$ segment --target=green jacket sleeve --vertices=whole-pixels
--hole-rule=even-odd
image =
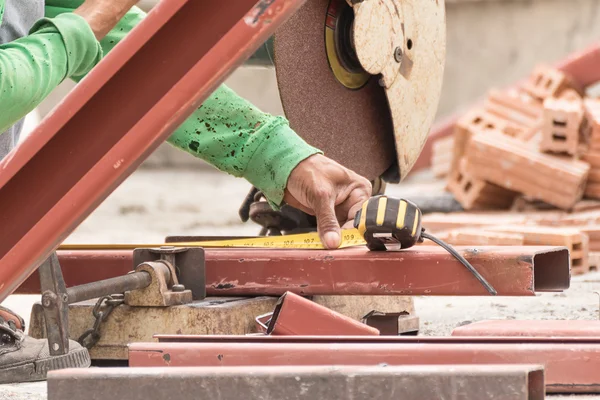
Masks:
[[[74,14],[66,14],[56,18],[39,20],[32,28],[29,35],[8,43],[0,45],[0,103],[2,107],[0,114],[0,132],[3,132],[38,106],[49,93],[61,82],[68,77],[85,74],[102,58],[102,51],[99,44],[85,20]]]
[[[298,163],[319,151],[306,143],[290,128],[287,119],[264,113],[223,84],[180,126],[168,140],[170,144],[208,162],[217,168],[237,177],[243,177],[261,190],[274,208],[281,205],[288,177]],[[145,13],[137,7],[131,10],[101,42],[104,53],[108,53],[114,46],[144,18]],[[46,0],[46,15],[50,17],[74,10],[83,0]]]

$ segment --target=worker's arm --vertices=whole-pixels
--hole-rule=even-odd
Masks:
[[[222,85],[180,126],[168,140],[170,144],[208,162],[219,169],[237,177],[243,177],[263,192],[272,205],[277,206],[281,204],[284,196],[284,190],[291,171],[303,160],[320,151],[310,146],[291,130],[286,119],[282,117],[276,117],[261,111],[227,87]],[[100,43],[105,54],[111,50],[145,17],[145,13],[135,6]],[[81,3],[81,0],[46,0],[46,16],[51,17],[70,11]]]
[[[12,125],[30,112],[65,78],[86,73],[101,59],[101,50],[92,31],[84,19],[77,15],[71,14],[52,19],[40,20],[32,29],[30,35],[0,46],[0,102],[2,109],[0,113],[0,132],[4,132]]]
[[[102,51],[97,39],[103,37],[130,8],[136,0],[86,0],[84,5],[80,7],[73,13],[40,20],[31,29],[29,35],[8,43],[0,45],[0,103],[2,107],[0,114],[0,132],[6,131],[9,127],[35,109],[54,88],[67,77],[85,75],[102,58]],[[4,0],[0,0],[0,18],[4,9]]]
[[[320,151],[310,146],[290,128],[287,119],[265,114],[222,84],[176,131],[168,140],[170,144],[205,160],[219,169],[237,177],[243,177],[261,190],[273,206],[279,206],[284,201],[317,216],[320,234],[323,242],[327,247],[334,248],[340,244],[339,223],[352,219],[358,208],[370,195],[371,188],[368,181],[320,154]],[[117,45],[145,16],[144,12],[134,7],[100,42],[105,54]],[[47,0],[46,15],[52,17],[71,10],[80,4],[82,0]],[[76,75],[75,81],[83,77]]]

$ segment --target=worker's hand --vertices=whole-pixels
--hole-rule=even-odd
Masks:
[[[349,227],[355,215],[364,203],[371,197],[372,189],[369,181],[332,160],[322,155],[314,155],[299,163],[288,178],[284,201],[292,206],[317,217],[319,235],[324,246],[330,249],[338,248],[341,243],[340,223]]]
[[[73,12],[79,15],[87,21],[98,40],[104,38],[112,28],[114,28],[119,21],[139,0],[87,0]]]

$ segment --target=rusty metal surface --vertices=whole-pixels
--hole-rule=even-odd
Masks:
[[[149,262],[161,260],[167,262],[175,273],[175,280],[184,287],[192,292],[193,300],[201,300],[206,297],[205,280],[205,262],[204,249],[200,248],[186,248],[166,247],[155,249],[143,248],[134,250],[133,257],[133,266],[136,267],[145,262]]]
[[[58,258],[56,254],[52,252],[51,256],[39,267],[40,284],[42,292],[42,305],[46,328],[48,332],[48,344],[51,356],[61,356],[69,353],[68,326],[68,294]]]
[[[88,215],[208,97],[228,75],[257,49],[302,4],[304,0],[238,0],[225,7],[219,2],[200,2],[192,0],[164,0],[151,10],[147,17],[112,51],[91,72],[27,138],[0,163],[0,223],[9,228],[0,231],[0,302],[13,292]],[[181,37],[195,38],[192,46],[187,40],[172,40]]]
[[[317,304],[309,300],[290,292],[286,292],[278,301],[267,329],[267,334],[279,336],[280,335],[331,335],[335,336],[348,335],[364,335],[375,336],[379,335],[379,330]]]
[[[342,336],[338,337],[324,336],[268,336],[204,335],[164,335],[158,334],[153,337],[163,343],[271,343],[298,343],[302,344],[313,343],[343,343],[348,344],[352,343],[359,344],[363,343],[392,344],[413,344],[417,343],[434,344],[466,344],[475,343],[479,344],[500,343],[506,343],[510,344],[519,343],[557,344],[566,344],[570,343],[589,344],[600,343],[600,337],[509,337],[472,337],[432,336],[404,337],[382,336]]]
[[[380,334],[385,336],[408,335],[414,335],[418,334],[420,321],[417,316],[413,316],[406,312],[400,313],[383,313],[374,311],[365,316],[362,322],[379,330]]]
[[[320,305],[349,317],[355,320],[363,322],[363,318],[367,315],[373,312],[392,313],[407,312],[413,314],[415,313],[414,300],[413,296],[380,296],[370,295],[366,296],[354,295],[345,295],[343,296],[311,296],[310,299],[314,302]]]
[[[144,287],[125,292],[125,303],[130,306],[147,307],[166,307],[191,303],[193,299],[192,292],[181,285],[178,286],[177,274],[173,265],[165,261],[157,261],[155,262],[143,262],[136,267],[136,272],[145,272],[151,276],[151,283]]]
[[[327,12],[331,0],[310,0],[276,32],[274,40],[274,60],[280,96],[283,108],[292,128],[309,143],[323,150],[327,156],[371,180],[378,177],[396,162],[394,134],[390,113],[384,89],[379,85],[377,77],[373,77],[360,89],[352,90],[343,86],[332,73],[326,50],[326,23],[336,20]],[[344,0],[332,0],[339,5],[331,9],[349,8]]]
[[[480,321],[459,327],[455,328],[452,332],[452,336],[492,336],[497,337],[501,336],[520,337],[600,337],[600,321],[596,320],[491,320],[489,321]]]
[[[50,372],[48,376],[48,400],[108,400],[117,399],[140,400],[161,400],[171,398],[182,400],[211,399],[228,400],[249,399],[307,400],[320,399],[342,399],[365,400],[393,398],[395,393],[403,400],[451,399],[456,400],[488,399],[501,400],[544,400],[544,370],[538,365],[494,365],[484,366],[458,365],[451,368],[444,366],[400,366],[378,367],[308,366],[263,367],[202,368],[112,368],[67,370]]]
[[[160,367],[202,366],[207,367],[309,365],[378,365],[382,363],[390,365],[443,365],[472,364],[535,364],[544,365],[546,373],[546,388],[548,392],[563,393],[592,393],[600,390],[600,378],[597,372],[600,367],[600,339],[526,340],[519,338],[488,338],[481,340],[474,338],[453,338],[377,337],[347,338],[337,341],[316,338],[282,337],[267,336],[240,338],[237,342],[231,338],[220,338],[216,341],[168,343],[140,343],[130,346],[129,365],[135,367],[147,366]]]
[[[152,283],[152,277],[148,272],[140,271],[121,276],[77,286],[67,289],[68,299],[69,304],[77,303],[82,301],[94,299],[108,295],[124,293],[131,290],[142,289],[148,286]]]
[[[219,297],[221,298],[209,298],[186,305],[169,307],[131,307],[124,304],[114,308],[108,319],[99,327],[101,336],[98,342],[89,352],[93,360],[127,360],[127,345],[131,343],[152,341],[154,335],[159,333],[201,335],[243,335],[257,332],[254,320],[255,316],[272,311],[278,298],[264,297],[247,299],[242,298]],[[93,309],[96,301],[86,301],[69,306],[69,338],[76,340],[94,325]],[[29,334],[35,338],[46,337],[43,315],[37,306],[32,310]]]
[[[288,291],[304,295],[488,295],[484,287],[451,255],[439,247],[421,246],[404,251],[370,252],[362,247],[330,251],[259,249],[205,249],[207,292],[208,296],[249,296],[258,295],[279,296]],[[568,288],[570,283],[569,258],[568,249],[560,247],[506,247],[457,247],[458,251],[497,289],[499,295],[510,296],[530,296],[538,292],[563,290]],[[89,268],[84,259],[103,252],[81,252],[80,262],[62,263],[64,275],[79,284],[96,280],[97,270]],[[123,274],[123,264],[112,262],[104,267],[100,274],[104,276],[111,267],[116,277]],[[25,289],[33,290],[36,286],[29,286]],[[23,289],[21,293],[32,292]]]

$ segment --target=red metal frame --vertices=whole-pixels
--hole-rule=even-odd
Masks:
[[[162,0],[148,15],[66,98],[40,125],[28,138],[0,163],[0,223],[5,229],[0,229],[0,302],[13,292],[92,211],[218,87],[230,72],[246,59],[294,12],[303,4],[303,0],[238,0],[225,5],[219,1]]]
[[[585,88],[594,84],[600,80],[600,43],[596,43],[581,51],[572,54],[555,65],[556,68],[573,76],[577,82]],[[413,167],[410,173],[429,167],[431,163],[432,148],[434,141],[453,134],[455,123],[463,115],[459,113],[451,115],[433,126],[425,145],[417,161]]]
[[[446,365],[469,364],[543,364],[546,372],[546,388],[548,392],[563,393],[587,393],[600,391],[600,383],[597,372],[600,367],[600,338],[537,338],[533,339],[517,338],[472,338],[450,337],[446,338],[424,337],[417,338],[401,337],[344,337],[340,338],[283,336],[279,337],[199,337],[178,343],[138,343],[129,345],[129,365],[133,367],[170,367],[201,366],[208,367],[308,365],[378,365],[382,363],[390,365]]]
[[[291,292],[286,292],[279,300],[273,313],[266,333],[272,335],[315,335],[332,336],[359,335],[378,336],[380,333],[378,329],[374,328],[315,303],[312,301],[297,295]]]
[[[488,296],[487,292],[462,264],[440,247],[419,246],[405,251],[395,252],[370,252],[365,247],[331,251],[255,249],[205,249],[207,294],[211,296],[254,296],[263,295],[280,296],[288,291],[302,295],[474,295]],[[570,281],[568,249],[559,247],[469,247],[457,248],[496,289],[499,295],[510,296],[530,296],[542,291],[560,291],[568,288]],[[58,251],[67,286],[78,285],[125,274],[133,269],[131,251],[86,251],[66,252]],[[39,293],[39,281],[36,273],[19,289],[19,293]]]
[[[476,336],[509,337],[525,337],[524,341],[531,337],[600,337],[600,320],[491,320],[487,321],[481,321],[455,328],[452,333],[452,336],[465,336],[472,337]]]

